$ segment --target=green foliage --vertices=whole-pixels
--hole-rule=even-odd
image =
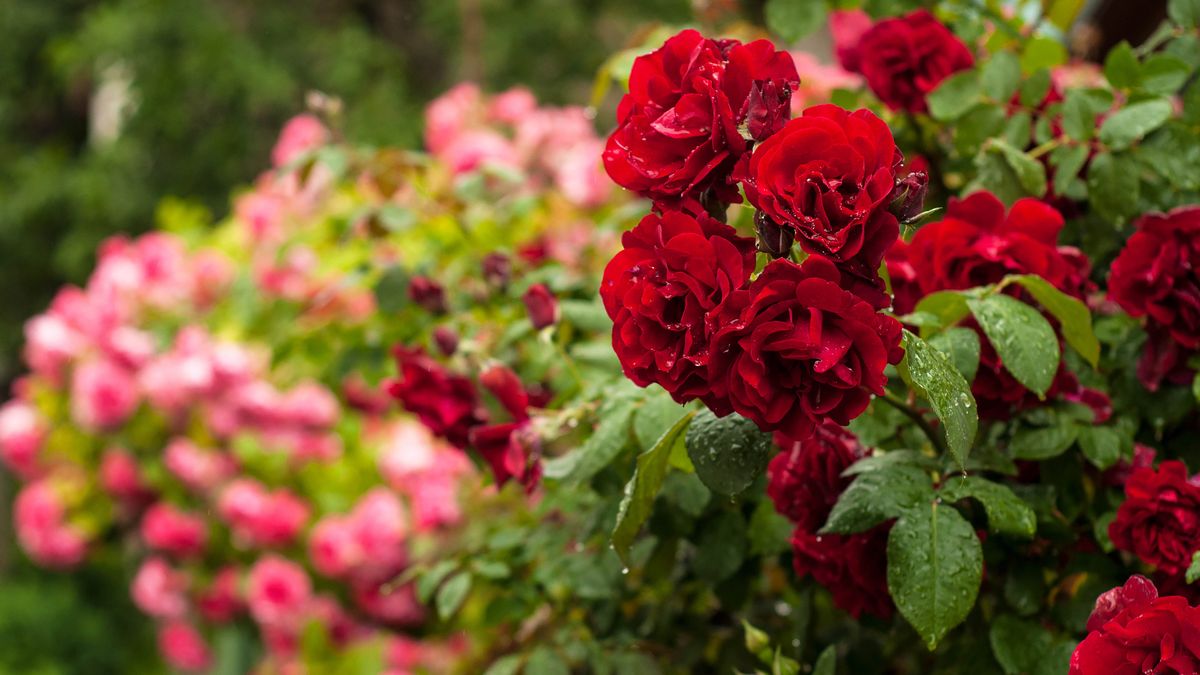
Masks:
[[[904,331],[905,369],[915,389],[930,402],[935,413],[944,424],[946,441],[950,454],[959,465],[965,462],[973,444],[978,424],[978,416],[975,400],[966,381],[946,356],[912,333]]]
[[[708,488],[721,495],[736,495],[749,487],[765,468],[772,453],[773,443],[770,435],[759,430],[753,422],[735,413],[722,417],[717,417],[707,408],[698,413],[686,431],[686,448],[697,475]]]

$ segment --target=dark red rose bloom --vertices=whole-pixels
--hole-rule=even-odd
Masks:
[[[946,78],[955,73],[973,67],[974,59],[968,47],[929,12],[923,9],[901,17],[880,21],[863,34],[855,47],[839,47],[839,59],[848,70],[861,73],[876,96],[891,109],[921,113],[927,110],[926,96]]]
[[[1156,389],[1163,379],[1173,372],[1189,381],[1191,377],[1184,365],[1189,356],[1200,350],[1200,206],[1179,208],[1167,214],[1148,214],[1136,222],[1136,230],[1112,265],[1108,296],[1132,316],[1145,317],[1150,340],[1139,364],[1139,376],[1149,389]]]
[[[1200,549],[1200,486],[1189,480],[1186,467],[1181,461],[1163,461],[1158,469],[1142,468],[1135,470],[1125,484],[1125,498],[1109,528],[1110,538],[1117,549],[1133,553],[1140,559],[1166,574],[1179,576],[1189,566],[1193,553]]]
[[[450,356],[454,354],[457,350],[459,342],[459,335],[451,328],[447,326],[438,326],[433,331],[433,338],[435,345],[443,355]]]
[[[1135,575],[1128,580],[1125,585],[1102,594],[1088,623],[1089,634],[1077,647],[1071,658],[1069,675],[1142,675],[1146,673],[1171,674],[1192,674],[1200,672],[1200,608],[1190,607],[1186,598],[1175,596],[1159,597],[1158,591],[1147,578]]]
[[[480,407],[474,385],[468,378],[451,373],[427,355],[422,348],[408,348],[398,344],[393,351],[400,375],[386,384],[388,393],[398,400],[405,409],[414,414],[434,433],[460,448],[467,447],[471,427],[482,423],[486,417]]]
[[[741,173],[748,200],[780,226],[791,227],[804,250],[830,258],[858,276],[872,280],[886,251],[900,234],[896,217],[887,211],[902,158],[887,125],[869,110],[850,112],[833,104],[811,107],[759,146]]]
[[[892,307],[895,312],[902,315],[910,313],[914,310],[917,303],[924,295],[913,264],[909,260],[909,245],[901,239],[897,239],[885,256],[885,260],[889,279],[893,296]]]
[[[845,426],[867,407],[872,393],[882,394],[886,385],[885,366],[902,358],[900,324],[893,318],[876,312],[870,304],[843,288],[842,272],[828,259],[811,255],[801,266],[784,259],[772,261],[748,287],[733,294],[722,311],[712,343],[709,371],[713,380],[722,379],[730,407],[768,431],[780,431],[794,439],[806,439],[824,419]]]
[[[434,280],[423,276],[415,276],[409,281],[408,294],[411,300],[428,311],[437,314],[444,314],[447,310],[447,303],[444,288]]]
[[[790,92],[799,81],[792,58],[763,39],[745,45],[735,40],[710,40],[693,30],[686,30],[667,40],[661,48],[634,61],[628,91],[617,108],[618,127],[609,138],[602,157],[607,171],[616,183],[650,199],[675,200],[712,189],[723,202],[740,202],[736,188],[727,181],[734,164],[751,146],[738,129],[743,122],[752,123],[757,134],[768,134],[790,116]]]
[[[755,266],[754,239],[737,236],[734,229],[708,216],[698,205],[689,204],[690,212],[666,209],[660,215],[651,213],[622,237],[623,249],[607,264],[599,293],[613,323],[613,346],[627,377],[640,386],[658,383],[680,402],[702,398],[717,410],[730,411],[721,404],[722,392],[714,389],[708,378],[709,332],[714,311],[736,290],[746,285]]]
[[[555,324],[558,319],[558,306],[556,298],[546,285],[541,283],[532,285],[523,295],[522,299],[526,307],[529,318],[535,329],[539,330]]]
[[[856,617],[865,612],[886,618],[892,614],[893,606],[886,586],[886,541],[890,525],[879,526],[867,532],[850,535],[818,535],[837,499],[852,480],[841,473],[866,453],[855,436],[843,428],[832,424],[823,424],[817,427],[813,436],[803,441],[793,441],[777,434],[776,439],[782,450],[767,467],[768,493],[779,512],[796,525],[792,540],[794,568],[799,577],[811,575],[816,581],[830,590],[836,605]]]
[[[530,422],[529,412],[530,396],[514,371],[500,364],[490,364],[480,375],[480,382],[504,408],[513,420],[507,423],[475,427],[470,434],[471,443],[490,466],[497,484],[502,485],[509,480],[516,480],[530,492],[535,488],[541,476],[541,443]]]
[[[502,288],[507,285],[512,276],[512,260],[506,255],[499,252],[491,252],[484,257],[481,264],[481,268],[484,279],[490,284]]]
[[[1154,448],[1141,443],[1135,443],[1133,460],[1123,458],[1102,474],[1101,479],[1105,485],[1123,487],[1136,470],[1144,468],[1152,468],[1157,453]]]

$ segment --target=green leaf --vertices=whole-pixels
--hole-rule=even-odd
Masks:
[[[570,670],[567,664],[558,654],[546,647],[537,647],[530,655],[522,671],[523,675],[570,675]]]
[[[1096,115],[1092,110],[1086,94],[1080,89],[1069,89],[1066,94],[1061,109],[1063,130],[1067,137],[1077,141],[1089,141],[1095,131]]]
[[[673,400],[667,392],[661,390],[655,385],[656,392],[647,398],[643,404],[637,409],[633,419],[633,425],[634,435],[640,448],[647,449],[654,447],[666,431],[676,424],[681,418],[688,414],[687,409]]]
[[[954,367],[946,356],[910,332],[904,330],[903,343],[906,351],[905,364],[914,386],[931,404],[935,413],[943,423],[948,448],[951,455],[960,466],[965,462],[974,440],[978,424],[978,415],[975,400],[965,379]]]
[[[712,583],[720,582],[735,573],[743,562],[748,545],[748,540],[745,523],[739,512],[726,510],[721,512],[704,525],[697,544],[697,554],[693,561],[695,573],[700,579]]]
[[[782,554],[790,550],[790,540],[793,529],[791,522],[776,512],[771,500],[761,500],[756,508],[751,518],[748,535],[751,555],[765,555],[770,556]]]
[[[522,664],[521,659],[523,658],[518,654],[510,654],[499,658],[490,665],[483,675],[515,675],[519,670]]]
[[[1036,614],[1040,608],[1047,593],[1046,584],[1043,571],[1039,561],[1020,560],[1013,562],[1009,569],[1004,582],[1004,597],[1009,606],[1021,616],[1030,616]]]
[[[975,105],[981,93],[981,86],[979,74],[976,70],[966,70],[954,74],[944,80],[927,97],[930,113],[933,118],[942,121],[954,120],[963,115]]]
[[[1066,49],[1060,41],[1046,36],[1036,36],[1027,42],[1020,58],[1020,62],[1024,72],[1033,73],[1041,69],[1047,69],[1061,65],[1066,62],[1068,54]]]
[[[978,153],[983,144],[989,139],[1000,134],[1004,128],[1007,118],[1004,107],[988,103],[979,103],[954,124],[954,144],[959,153],[965,156],[972,156]]]
[[[1195,583],[1200,577],[1200,551],[1196,551],[1193,555],[1191,562],[1185,573],[1185,579],[1188,584]]]
[[[1122,440],[1120,435],[1113,427],[1078,425],[1078,432],[1077,441],[1084,455],[1093,465],[1102,470],[1110,468],[1120,459],[1121,455]]]
[[[443,583],[437,592],[436,601],[438,615],[441,620],[445,621],[452,617],[462,605],[469,593],[472,583],[472,576],[469,572],[463,571],[452,576]]]
[[[930,650],[936,648],[948,631],[966,618],[975,602],[981,580],[983,559],[981,545],[971,525],[953,508],[935,501],[922,508],[912,510],[901,517],[890,532],[887,549],[887,579],[890,592],[900,612],[916,630]]]
[[[941,463],[936,459],[914,450],[897,449],[882,452],[860,459],[842,472],[842,476],[854,476],[865,473],[884,470],[896,465],[905,465],[932,470],[940,467]]]
[[[1043,626],[1022,620],[1006,613],[994,618],[989,630],[989,639],[993,653],[1007,675],[1017,675],[1033,672],[1052,646],[1053,637]]]
[[[564,299],[559,302],[560,311],[563,320],[585,331],[594,333],[609,334],[612,329],[612,321],[608,316],[602,304],[598,301],[586,301],[575,299]]]
[[[635,408],[633,401],[626,401],[615,404],[606,415],[602,415],[594,433],[580,447],[565,455],[543,461],[543,477],[571,483],[578,483],[588,480],[611,463],[628,444],[630,425]]]
[[[968,300],[968,305],[1005,367],[1017,381],[1040,396],[1044,396],[1052,383],[1058,369],[1060,356],[1058,338],[1053,328],[1037,310],[1007,295],[993,295],[985,298]]]
[[[933,495],[930,478],[922,469],[910,465],[894,464],[879,470],[860,474],[840,495],[820,533],[848,534],[865,531],[888,520],[898,517],[908,510],[929,501]]]
[[[1200,0],[1169,0],[1168,5],[1168,15],[1171,21],[1182,28],[1189,29],[1197,27],[1200,23]]]
[[[1021,84],[1021,68],[1019,60],[1014,54],[1007,52],[998,52],[980,68],[980,79],[983,91],[992,101],[1002,105],[1007,105]]]
[[[993,139],[989,144],[991,149],[1001,154],[1016,177],[1023,191],[1029,195],[1036,197],[1043,197],[1047,189],[1047,181],[1045,167],[1041,162],[1031,157],[1026,153],[999,139]]]
[[[1097,366],[1100,354],[1100,344],[1094,333],[1090,311],[1083,302],[1060,291],[1044,279],[1035,275],[1021,275],[1010,278],[1029,292],[1040,305],[1060,322],[1063,336],[1067,343],[1093,367]]]
[[[1065,34],[1069,31],[1079,13],[1085,5],[1085,0],[1043,0],[1044,14],[1050,22]]]
[[[1142,65],[1142,89],[1153,94],[1170,95],[1176,94],[1186,82],[1191,73],[1192,69],[1186,62],[1179,58],[1164,54],[1155,54],[1146,60]]]
[[[794,43],[807,36],[825,24],[827,6],[825,2],[814,2],[806,0],[768,0],[765,10],[765,19],[768,28],[789,43]]]
[[[458,568],[458,562],[454,560],[442,560],[418,577],[416,583],[417,598],[423,603],[428,603],[434,592],[446,577]]]
[[[1140,181],[1136,171],[1132,171],[1128,161],[1118,161],[1115,155],[1105,152],[1095,155],[1089,165],[1087,179],[1089,203],[1105,219],[1114,223],[1121,222],[1131,215],[1139,212],[1140,188]]]
[[[373,289],[373,294],[379,311],[386,314],[391,314],[401,311],[410,304],[407,294],[409,279],[407,272],[399,264],[387,268],[376,283]]]
[[[1068,424],[1055,426],[1040,428],[1023,428],[1016,432],[1009,444],[1009,448],[1014,458],[1029,460],[1046,460],[1060,455],[1075,443],[1078,433],[1078,427]]]
[[[1106,78],[1112,86],[1121,89],[1129,89],[1135,87],[1140,80],[1140,65],[1132,47],[1124,40],[1111,50],[1105,59],[1104,72]]]
[[[1045,68],[1040,68],[1027,77],[1022,83],[1020,89],[1020,104],[1026,108],[1033,109],[1039,108],[1045,99],[1052,84],[1049,70]]]
[[[937,291],[926,296],[920,300],[914,309],[914,313],[931,315],[937,318],[939,325],[945,327],[952,326],[967,316],[970,312],[965,295],[957,291]]]
[[[1115,150],[1123,149],[1163,125],[1172,115],[1172,106],[1167,100],[1155,99],[1132,104],[1118,111],[1107,118],[1100,129],[1100,140]]]
[[[718,494],[735,495],[749,487],[765,468],[770,458],[774,446],[770,435],[759,430],[755,423],[735,413],[722,417],[717,417],[707,408],[697,414],[688,428],[686,438],[687,453],[696,469],[696,474],[707,487]]]
[[[812,671],[812,675],[836,675],[837,661],[837,650],[836,645],[830,645],[822,651],[814,665]]]
[[[619,507],[615,526],[611,539],[614,550],[625,565],[629,565],[629,551],[638,532],[653,510],[654,502],[669,468],[669,458],[673,448],[679,443],[694,414],[689,412],[675,422],[650,449],[638,456],[635,471],[625,488],[625,493]]]
[[[978,368],[981,351],[981,344],[978,334],[972,329],[961,327],[952,327],[929,338],[928,343],[949,357],[954,366],[968,382],[973,381]]]
[[[1049,156],[1051,164],[1055,169],[1053,187],[1055,194],[1064,195],[1070,190],[1071,184],[1077,180],[1089,154],[1089,148],[1085,145],[1064,145],[1054,149]]]
[[[949,477],[939,492],[945,502],[954,502],[968,498],[976,499],[984,508],[987,514],[989,530],[994,533],[1023,538],[1031,538],[1036,530],[1036,513],[1006,486],[975,476]]]

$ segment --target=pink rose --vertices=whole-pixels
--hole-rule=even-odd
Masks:
[[[45,313],[32,318],[25,324],[24,333],[25,340],[24,359],[33,371],[54,381],[59,379],[65,366],[77,357],[87,345],[87,339],[60,316],[52,313]]]
[[[125,422],[137,407],[140,399],[136,381],[130,372],[105,359],[98,359],[81,364],[74,371],[71,389],[71,410],[73,420],[87,431],[97,431],[111,429]]]
[[[424,609],[418,601],[412,583],[397,587],[393,584],[363,581],[354,584],[351,590],[355,603],[368,615],[380,621],[393,625],[410,626],[420,623],[424,617]]]
[[[325,516],[312,529],[309,540],[309,554],[314,566],[320,573],[333,578],[341,577],[361,562],[362,552],[355,537],[355,533],[346,518],[337,516]]]
[[[65,521],[65,508],[58,494],[47,478],[26,485],[18,494],[14,506],[14,520],[18,540],[27,554],[37,562],[50,567],[65,568],[73,566],[81,562],[86,552],[87,542],[85,536],[77,527]]]
[[[205,619],[212,622],[221,623],[231,620],[242,608],[243,604],[239,590],[240,572],[236,567],[226,566],[219,571],[208,586],[197,595],[196,602],[198,610]]]
[[[14,399],[0,407],[0,457],[10,469],[23,478],[28,479],[35,474],[37,467],[37,456],[40,451],[47,432],[46,424],[34,406],[24,401]]]
[[[348,517],[355,542],[362,553],[364,561],[373,569],[385,572],[392,572],[403,566],[406,555],[404,544],[408,531],[407,515],[398,497],[386,488],[376,487],[367,493],[358,503]]]
[[[293,624],[299,619],[311,596],[311,583],[303,568],[295,563],[275,555],[269,555],[258,560],[250,570],[247,587],[248,606],[251,614],[258,623],[270,626],[279,626]]]
[[[272,164],[277,168],[283,167],[301,155],[308,151],[324,145],[328,141],[329,132],[318,118],[310,114],[302,114],[294,117],[286,123],[271,153]]]
[[[489,118],[497,122],[513,125],[517,125],[521,120],[537,110],[537,101],[533,94],[525,87],[515,87],[493,97],[489,105],[487,112]]]
[[[285,394],[281,402],[281,415],[292,423],[299,426],[320,429],[332,427],[336,422],[340,412],[337,400],[325,387],[312,382],[306,382],[295,387]]]
[[[212,666],[212,655],[202,636],[191,624],[181,621],[172,621],[161,627],[158,632],[158,647],[168,665],[175,669],[187,672],[207,671]]]
[[[158,502],[149,508],[143,516],[141,524],[141,536],[150,548],[182,558],[199,556],[204,551],[208,537],[207,525],[202,517],[184,512],[165,502]]]
[[[131,595],[135,605],[143,612],[153,617],[162,618],[177,618],[183,616],[188,608],[186,593],[188,582],[187,578],[183,573],[172,568],[164,559],[157,557],[150,557],[142,563],[131,584]]]
[[[470,83],[461,83],[434,100],[425,111],[425,143],[431,153],[438,154],[452,141],[467,124],[472,113],[480,104],[481,94],[477,85]]]
[[[107,493],[123,503],[133,506],[141,503],[151,497],[151,491],[142,479],[141,472],[135,459],[128,451],[118,447],[113,447],[105,451],[100,464],[100,484]]]
[[[236,469],[235,461],[230,457],[215,450],[202,449],[187,438],[178,437],[169,442],[164,452],[163,459],[165,468],[189,488],[198,492],[205,492],[212,489],[232,475]]]

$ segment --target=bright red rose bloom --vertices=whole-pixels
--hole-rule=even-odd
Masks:
[[[796,525],[792,539],[794,569],[799,577],[811,576],[830,591],[836,605],[856,617],[865,612],[886,618],[892,614],[893,608],[886,582],[886,544],[889,525],[880,526],[866,532],[849,535],[818,534],[838,498],[851,481],[841,473],[866,454],[855,436],[841,427],[830,424],[819,425],[810,439],[797,442],[777,434],[776,439],[783,449],[772,461],[767,469],[768,481],[767,491],[779,512]]]
[[[498,486],[515,479],[524,486],[527,492],[532,492],[541,478],[541,440],[532,427],[529,414],[530,396],[517,375],[508,367],[498,364],[491,364],[480,374],[480,382],[500,403],[512,418],[511,422],[475,427],[470,434],[471,443],[489,465]]]
[[[864,76],[870,89],[891,109],[920,113],[927,110],[926,96],[946,78],[955,73],[973,67],[974,59],[968,47],[929,12],[923,9],[901,17],[880,21],[863,34],[856,47],[839,50],[839,58],[847,68]]]
[[[767,431],[780,431],[794,439],[806,439],[824,419],[845,426],[867,407],[872,393],[882,395],[887,380],[883,369],[903,356],[900,324],[893,318],[876,312],[870,304],[843,288],[841,272],[830,260],[812,255],[801,266],[784,259],[772,261],[748,288],[732,295],[721,314],[711,348],[710,380],[722,379],[730,407]]]
[[[779,225],[792,228],[803,250],[830,258],[855,275],[874,281],[881,259],[899,235],[898,220],[887,210],[902,157],[887,125],[870,111],[860,110],[852,113],[834,105],[821,105],[810,108],[760,145],[750,158],[742,179],[749,201]]]
[[[1188,479],[1186,466],[1181,462],[1173,460],[1162,462],[1158,469],[1142,468],[1135,470],[1125,484],[1125,499],[1108,529],[1113,544],[1117,549],[1130,552],[1162,572],[1173,576],[1182,574],[1190,564],[1194,552],[1200,549],[1200,485]]]
[[[1136,223],[1136,230],[1113,263],[1109,283],[1109,297],[1134,317],[1145,317],[1150,339],[1139,365],[1138,376],[1151,390],[1156,389],[1165,377],[1175,374],[1190,382],[1191,376],[1184,364],[1190,356],[1200,350],[1200,207],[1192,206],[1174,210],[1168,214],[1151,214],[1143,217]]]
[[[1200,672],[1200,608],[1191,607],[1185,598],[1176,596],[1159,597],[1157,589],[1148,579],[1135,575],[1122,587],[1111,590],[1100,596],[1088,624],[1089,635],[1078,645],[1071,658],[1069,675],[1142,675],[1146,673],[1167,673],[1188,674]]]
[[[676,200],[712,189],[718,199],[729,203],[740,201],[736,188],[727,181],[734,164],[751,146],[741,134],[738,125],[750,121],[760,137],[775,130],[777,122],[790,118],[790,93],[799,81],[792,58],[763,39],[745,45],[735,40],[709,40],[694,30],[685,30],[666,41],[659,49],[634,61],[628,91],[617,109],[618,127],[609,138],[603,156],[606,170],[616,183],[650,199]]]
[[[444,438],[457,447],[464,448],[468,445],[470,428],[484,421],[484,415],[479,406],[476,390],[468,378],[451,373],[427,355],[422,348],[409,348],[398,344],[393,352],[396,359],[400,377],[387,383],[387,390],[405,409],[414,414],[435,434]]]
[[[613,323],[613,346],[627,377],[640,386],[658,383],[680,403],[700,397],[716,410],[730,411],[721,403],[723,392],[714,388],[708,376],[710,326],[716,311],[732,293],[746,285],[755,266],[754,239],[737,236],[734,229],[710,217],[693,204],[690,212],[666,209],[660,215],[651,213],[622,237],[623,249],[606,266],[599,294]]]

